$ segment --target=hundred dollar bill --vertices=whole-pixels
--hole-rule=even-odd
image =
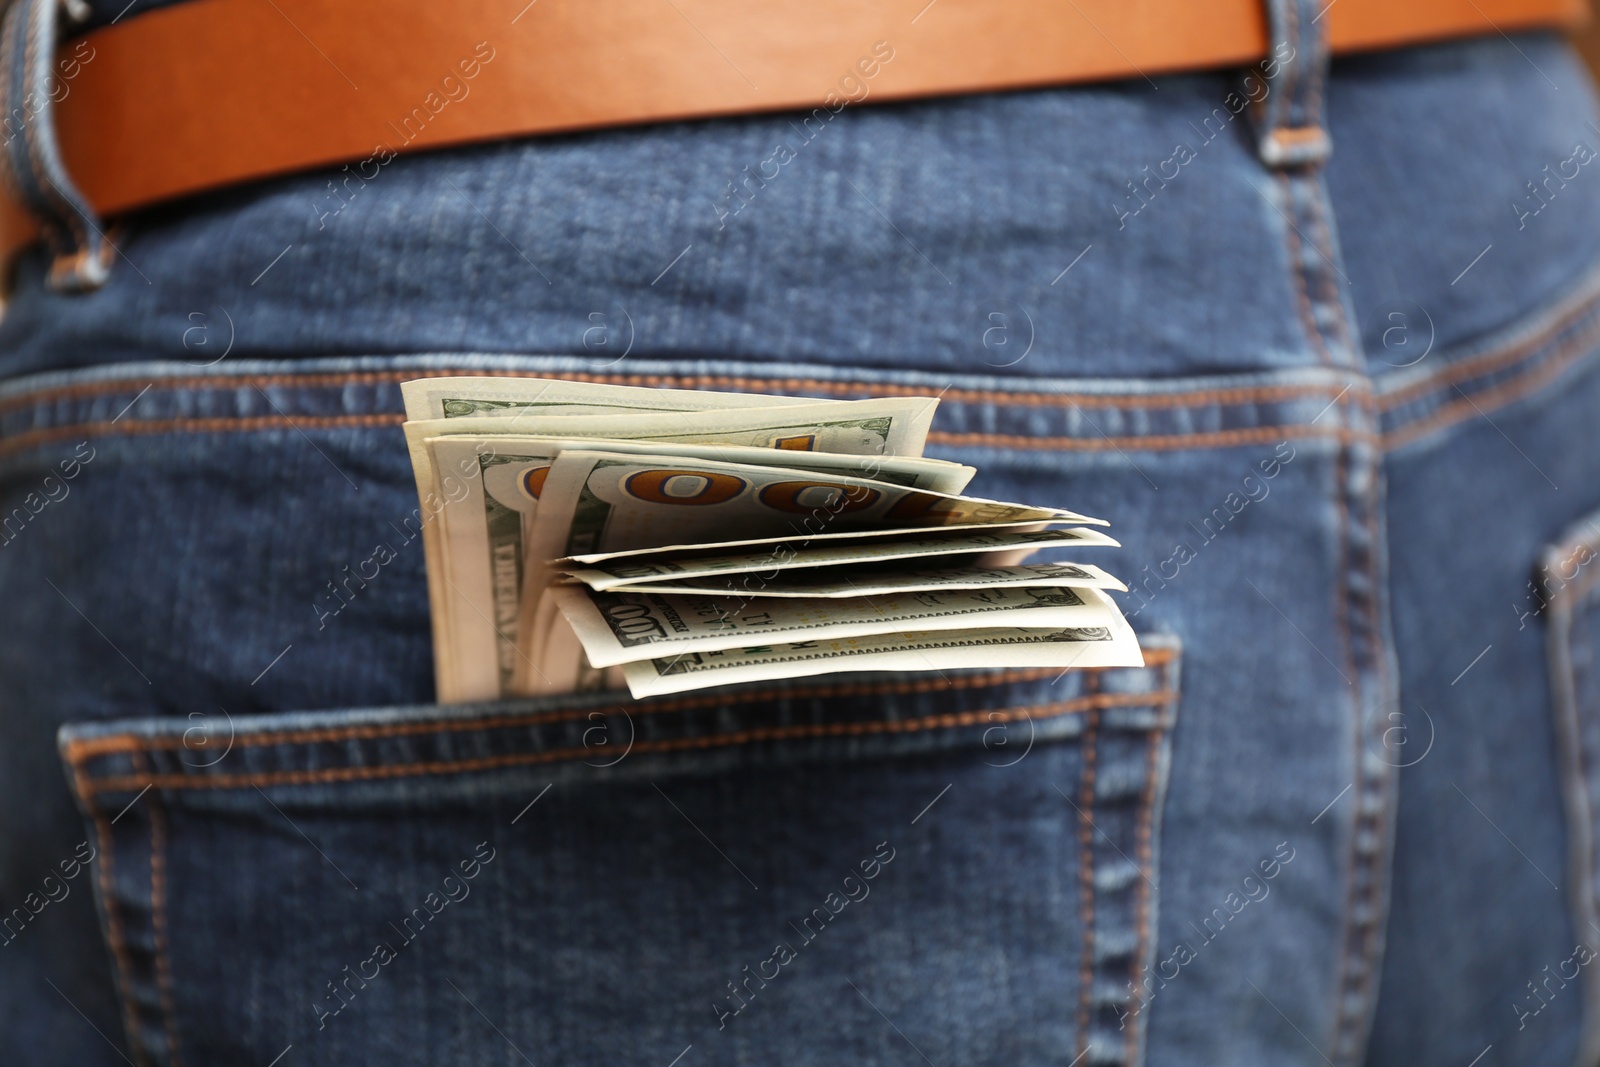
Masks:
[[[1035,550],[1117,544],[1097,529],[1105,522],[1073,512],[962,496],[973,468],[920,458],[937,398],[846,401],[640,388],[554,380],[453,377],[406,383],[407,436],[421,501],[441,700],[489,699],[520,693],[561,693],[627,684],[636,696],[831,672],[1015,665],[1104,666],[1140,663],[1136,639],[1105,590],[1124,588],[1108,573],[1079,563],[1022,563]]]
[[[1058,629],[1002,628],[946,632],[919,632],[821,640],[702,653],[689,653],[625,663],[620,668],[632,695],[640,698],[734,683],[766,681],[845,671],[922,671],[970,668],[1057,667],[1061,669],[1144,665],[1136,637],[1120,615],[1112,615],[1103,626]]]
[[[438,527],[446,589],[434,609],[448,620],[436,671],[443,700],[490,699],[510,692],[517,656],[516,633],[526,551],[524,539],[536,511],[551,464],[563,449],[601,447],[614,452],[639,456],[658,454],[664,446],[652,437],[642,441],[564,437],[472,434],[426,439],[430,465],[441,471],[475,471],[477,477],[463,478],[460,494],[440,512]],[[772,408],[718,414],[722,430],[701,432],[699,439],[717,444],[671,443],[673,453],[681,457],[783,467],[820,473],[869,475],[900,485],[943,492],[960,491],[975,473],[972,467],[932,459],[778,450],[770,443],[788,427],[752,424],[771,422]],[[655,415],[632,418],[628,428],[646,437],[662,427]],[[814,428],[825,437],[829,427],[824,422]],[[549,421],[577,423],[587,420],[562,419]]]
[[[1105,626],[1116,609],[1100,591],[1088,589],[1022,587],[895,593],[846,599],[805,599],[756,601],[629,591],[597,593],[566,585],[551,590],[558,607],[582,645],[591,667],[604,667],[637,660],[769,645],[920,631],[1006,627],[1055,628]]]
[[[468,687],[457,683],[462,669],[452,657],[465,645],[477,649],[466,662],[477,662],[494,643],[496,613],[487,611],[480,602],[462,603],[434,516],[472,487],[479,465],[476,457],[461,457],[459,464],[436,470],[427,440],[440,434],[499,435],[515,429],[527,434],[554,433],[563,437],[664,438],[663,448],[694,440],[775,447],[788,451],[819,448],[838,453],[919,456],[936,402],[912,398],[852,401],[818,401],[793,398],[755,398],[779,403],[751,405],[749,395],[680,390],[655,390],[561,382],[478,379],[432,379],[408,384],[408,406],[415,414],[431,414],[458,391],[486,401],[528,401],[522,412],[494,418],[463,416],[407,422],[405,431],[423,513],[422,520],[440,700],[462,700],[495,696],[483,679]],[[491,631],[491,644],[481,647],[463,635],[461,620],[471,629]],[[480,455],[495,454],[495,444],[476,442]],[[738,398],[728,410],[727,397]],[[956,464],[947,469],[971,471]]]
[[[797,398],[680,390],[659,390],[551,380],[453,377],[415,380],[401,385],[409,422],[405,429],[419,500],[418,520],[422,529],[440,701],[469,698],[455,695],[443,658],[453,639],[450,582],[441,540],[432,521],[448,501],[458,499],[460,487],[477,475],[471,462],[457,469],[435,471],[425,441],[432,436],[424,420],[434,420],[467,430],[467,423],[482,423],[485,432],[502,433],[516,426],[526,432],[538,432],[527,420],[541,414],[570,417],[637,416],[641,413],[714,412],[720,409],[794,407],[820,403]],[[574,437],[582,432],[574,426],[560,431]],[[472,419],[474,414],[501,416],[494,419]],[[624,432],[608,434],[614,437],[632,436]]]
[[[422,535],[422,556],[427,564],[427,590],[434,643],[434,672],[439,702],[461,701],[491,694],[482,686],[459,686],[449,650],[458,644],[459,631],[453,585],[436,518],[478,477],[477,460],[465,458],[458,467],[436,470],[427,445],[431,426],[463,431],[478,423],[489,432],[503,432],[513,426],[521,414],[528,414],[523,429],[534,432],[539,424],[529,411],[544,411],[567,435],[577,428],[567,419],[585,412],[592,418],[627,416],[649,420],[652,416],[638,416],[638,394],[655,394],[654,413],[709,410],[731,398],[731,406],[746,406],[746,394],[702,394],[693,390],[622,389],[579,382],[552,382],[539,379],[468,379],[450,378],[405,382],[401,388],[410,420],[405,425],[406,448],[410,453]],[[473,419],[468,408],[450,408],[462,418],[444,419],[446,401],[474,397],[474,389],[483,394],[497,390],[499,400],[520,396],[529,402],[525,412],[495,408],[507,419]],[[787,405],[785,397],[774,405],[759,405],[764,410]]]
[[[823,401],[777,407],[766,406],[725,409],[658,410],[624,413],[596,413],[588,416],[527,414],[506,418],[468,416],[407,422],[408,431],[415,437],[479,434],[555,435],[634,439],[634,423],[645,418],[654,429],[653,438],[668,446],[677,441],[692,443],[719,429],[764,425],[772,431],[763,446],[795,451],[831,452],[858,455],[921,456],[936,402],[914,398],[891,398],[883,400]]]
[[[693,410],[716,410],[818,403],[815,399],[761,394],[636,387],[552,379],[475,376],[453,376],[412,380],[401,384],[407,419],[413,421],[477,416],[507,418],[529,415],[579,416]]]
[[[807,478],[804,472],[667,456],[641,457],[569,449],[553,463],[546,487],[546,502],[560,502],[548,524],[545,547],[566,547],[566,557],[582,563],[599,562],[620,553],[667,555],[710,548],[725,549],[774,541],[828,536],[891,536],[896,532],[1070,521],[1105,526],[1105,522],[1070,511],[931,492],[860,477]],[[746,539],[714,540],[729,530],[745,531]]]
[[[759,549],[722,555],[694,553],[660,556],[623,553],[573,558],[598,560],[590,565],[557,561],[557,569],[593,589],[604,590],[668,580],[679,581],[724,576],[741,593],[752,596],[778,573],[813,570],[819,577],[840,566],[882,564],[900,560],[954,556],[974,556],[974,566],[1012,566],[1035,550],[1058,547],[1118,547],[1118,541],[1097,530],[1078,528],[1039,530],[1030,525],[1023,529],[960,528],[955,530],[895,531],[896,537],[789,540],[766,542]]]
[[[653,439],[662,442],[665,451],[674,443],[713,442],[771,447],[791,451],[820,451],[861,455],[920,456],[935,402],[894,398],[881,401],[807,402],[792,405],[710,410],[692,405],[712,403],[723,394],[667,390],[675,404],[691,405],[684,410],[651,409],[643,412],[599,408],[600,395],[588,399],[589,417],[530,415],[513,418],[410,419],[404,428],[420,499],[438,490],[427,440],[444,435],[544,435],[571,438]],[[419,387],[457,380],[439,379],[406,384]],[[433,401],[413,394],[407,401],[422,405]],[[605,387],[629,393],[653,391]]]
[[[932,493],[875,480],[838,476],[825,478],[803,471],[684,459],[670,456],[640,457],[596,451],[567,450],[552,463],[528,537],[528,555],[536,563],[525,572],[521,613],[533,625],[521,627],[516,682],[518,692],[564,692],[593,681],[584,676],[580,649],[565,627],[554,627],[554,606],[541,603],[554,578],[556,557],[615,552],[664,544],[692,549],[736,529],[754,537],[806,536],[827,531],[872,529],[888,525],[936,527],[944,523],[1044,521],[1081,517],[1072,512]]]
[[[620,586],[624,591],[746,598],[842,598],[943,590],[984,589],[1015,586],[1113,589],[1126,592],[1126,585],[1100,568],[1081,563],[1053,562],[1000,567],[969,565],[905,568],[874,560],[868,563],[784,571],[780,574],[757,576],[747,573],[691,579],[630,583]],[[618,588],[584,581],[591,589]]]

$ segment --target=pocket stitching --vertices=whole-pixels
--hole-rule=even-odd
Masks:
[[[1083,769],[1080,777],[1078,814],[1079,868],[1079,919],[1082,930],[1077,1027],[1078,1040],[1075,1055],[1080,1059],[1086,1054],[1089,1044],[1094,984],[1095,859],[1093,845],[1094,824],[1093,820],[1099,719],[1098,708],[1088,712],[1082,749]],[[1091,674],[1085,681],[1087,697],[1094,698],[1097,679]]]
[[[1141,989],[1153,943],[1151,926],[1154,911],[1152,898],[1155,888],[1149,879],[1156,873],[1152,868],[1154,813],[1160,769],[1160,756],[1167,729],[1166,724],[1158,724],[1149,731],[1146,743],[1146,772],[1137,831],[1140,882],[1137,886],[1135,922],[1138,933],[1138,939],[1131,967],[1131,989]],[[1141,1043],[1146,1029],[1142,1025],[1129,1026],[1126,1041],[1126,1059],[1129,1064],[1142,1063]],[[1165,673],[1165,688],[1171,688],[1170,667]]]
[[[1548,602],[1550,617],[1547,654],[1564,806],[1568,822],[1569,861],[1566,876],[1568,903],[1575,927],[1592,926],[1600,908],[1600,889],[1595,882],[1595,786],[1591,778],[1595,764],[1580,705],[1580,691],[1587,691],[1593,669],[1592,653],[1581,664],[1573,652],[1582,636],[1576,629],[1585,625],[1600,585],[1600,566],[1594,566],[1578,580],[1553,591]],[[1600,983],[1590,977],[1585,983],[1579,1058],[1588,1061],[1600,1051]],[[1600,536],[1568,536],[1546,550],[1542,562],[1547,573],[1584,548],[1595,554]],[[1584,521],[1593,529],[1593,518]]]
[[[632,752],[657,753],[727,747],[750,743],[902,733],[1014,721],[1024,718],[1055,718],[1092,708],[1123,707],[1167,707],[1176,700],[1177,691],[1166,689],[1152,693],[1101,694],[1058,702],[993,710],[980,710],[924,716],[916,719],[813,724],[753,729],[718,735],[635,743]],[[161,789],[218,789],[330,783],[473,772],[572,760],[592,753],[592,749],[580,747],[544,752],[520,753],[408,764],[382,764],[327,768],[320,771],[273,771],[239,775],[196,777],[181,775],[120,775],[82,782],[89,796],[152,786]],[[130,752],[142,751],[141,739],[123,735]],[[77,765],[71,742],[66,756]]]
[[[928,679],[842,685],[815,685],[641,702],[630,711],[643,714],[705,709],[721,705],[734,696],[744,702],[758,703],[778,699],[844,698],[863,696],[920,694],[951,689],[968,689],[1028,682],[1059,674],[1057,668],[1033,668],[957,676],[949,681]],[[475,719],[443,719],[372,726],[332,727],[283,732],[263,731],[235,737],[234,747],[373,739],[551,724],[580,720],[603,708],[597,707],[529,714],[514,714]],[[184,746],[182,736],[170,735],[148,738],[126,734],[69,741],[66,756],[76,766],[98,755],[146,750],[175,750]],[[1144,648],[1146,668],[1167,665],[1176,654],[1172,649]]]
[[[176,1022],[175,995],[173,990],[167,920],[166,865],[167,825],[163,803],[159,794],[151,800],[150,823],[150,874],[151,918],[156,979],[170,1067],[181,1067]]]

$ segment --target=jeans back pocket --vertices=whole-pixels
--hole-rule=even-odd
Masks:
[[[1557,975],[1561,984],[1579,977],[1577,972],[1600,955],[1600,852],[1596,846],[1596,827],[1600,822],[1600,513],[1593,514],[1567,531],[1543,556],[1538,600],[1549,621],[1548,651],[1559,758],[1568,823],[1568,890],[1578,942],[1573,955],[1558,965],[1557,972],[1571,966],[1574,973]],[[1600,1060],[1600,981],[1587,972],[1583,975],[1584,1005],[1580,1063]],[[1540,997],[1527,997],[1529,1004],[1543,1006]]]
[[[855,676],[630,703],[607,694],[526,703],[87,723],[63,728],[61,748],[97,849],[97,895],[134,1049],[141,1063],[427,1063],[621,1063],[864,1062],[923,1053],[940,1063],[1139,1063],[1144,1022],[1132,995],[1152,967],[1161,809],[1178,691],[1178,648],[1152,638],[1145,668]]]

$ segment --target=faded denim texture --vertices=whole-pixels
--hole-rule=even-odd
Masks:
[[[1563,1065],[1596,1050],[1595,914],[1595,554],[1600,552],[1600,178],[1574,147],[1600,148],[1589,78],[1559,40],[1526,34],[1336,61],[1322,97],[1334,153],[1324,167],[1268,167],[1231,73],[922,102],[620,130],[398,158],[367,179],[323,172],[216,194],[130,219],[105,288],[73,297],[48,291],[41,254],[26,258],[0,329],[0,580],[12,625],[1,647],[0,1063],[29,1065],[606,1064],[898,1064]],[[440,372],[533,374],[838,397],[943,394],[928,453],[977,465],[974,492],[1103,514],[1125,547],[1097,559],[1134,587],[1119,599],[1147,644],[1145,669],[844,676],[638,702],[615,695],[462,707],[433,705],[428,607],[398,383]]]

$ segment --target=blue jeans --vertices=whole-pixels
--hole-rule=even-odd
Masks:
[[[1595,823],[1600,810],[1600,449],[1600,180],[1594,90],[1564,43],[1528,34],[1341,60],[1287,110],[1332,135],[1328,162],[1266,162],[1247,82],[1227,73],[877,106],[870,87],[836,112],[745,117],[409,155],[217,193],[129,219],[103,289],[69,296],[49,289],[43,252],[24,259],[0,331],[0,583],[11,625],[0,647],[0,1062],[8,1064],[732,1064],[1565,1065],[1600,1048]],[[1125,548],[1103,562],[1130,582],[1121,602],[1148,647],[1145,669],[836,677],[638,702],[613,694],[466,707],[434,705],[419,508],[399,428],[399,381],[437,373],[533,374],[838,397],[942,393],[929,454],[977,465],[975,492],[1107,515]]]

